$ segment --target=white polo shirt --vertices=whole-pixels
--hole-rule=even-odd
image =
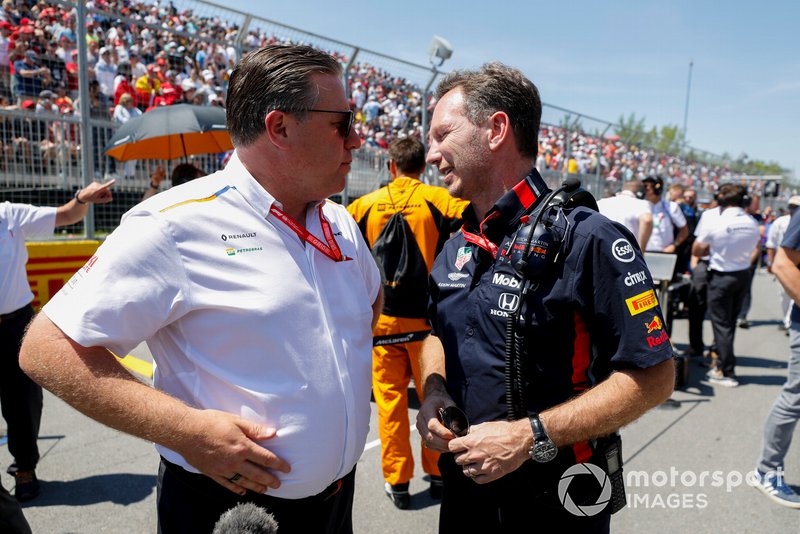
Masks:
[[[661,251],[666,247],[674,243],[674,229],[686,226],[687,222],[679,205],[674,202],[661,200],[655,204],[650,203],[653,216],[653,229],[646,248],[647,251]]]
[[[103,346],[122,356],[146,339],[156,363],[154,386],[194,407],[222,410],[277,429],[277,436],[261,444],[289,462],[292,473],[276,473],[283,485],[269,494],[291,500],[317,494],[352,469],[363,451],[369,427],[371,374],[372,308],[381,284],[378,268],[352,217],[338,204],[324,201],[323,212],[344,255],[355,259],[337,263],[306,243],[268,211],[275,199],[256,182],[234,154],[225,170],[166,191],[134,207],[86,265],[70,281],[43,309],[47,316],[72,339],[84,346]],[[324,241],[316,205],[308,208],[305,221],[307,230]],[[178,453],[157,445],[158,452],[172,462],[196,473]]]
[[[25,241],[31,239],[47,239],[52,238],[55,226],[56,207],[38,207],[25,204],[11,203],[7,201],[0,203],[0,314],[10,313],[30,303],[34,297],[27,279],[26,266],[28,255]]]
[[[765,245],[766,248],[776,249],[780,246],[792,216],[787,214],[777,218],[773,221],[767,234],[767,239]]]
[[[614,196],[609,198],[605,198],[598,201],[599,212],[611,220],[619,223],[626,227],[638,240],[639,237],[639,228],[641,215],[651,212],[649,201],[637,198],[633,192],[625,190],[618,193]]]
[[[703,229],[715,219],[720,216],[721,211],[719,206],[714,207],[706,210],[701,213],[700,218],[694,232],[694,236],[696,237],[706,230]],[[704,256],[699,259],[703,260],[708,261],[710,257],[708,256]]]
[[[759,232],[759,226],[755,219],[739,207],[729,207],[722,210],[719,216],[707,221],[701,229],[696,238],[699,243],[710,245],[710,251],[709,268],[716,271],[727,272],[741,271],[749,268],[751,264],[750,258],[760,237]]]

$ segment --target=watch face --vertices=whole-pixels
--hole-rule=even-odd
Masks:
[[[558,453],[558,449],[551,440],[544,440],[546,441],[541,441],[534,444],[532,452],[532,456],[535,461],[542,463],[548,462],[554,459]]]

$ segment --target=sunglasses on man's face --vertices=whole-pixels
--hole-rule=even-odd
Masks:
[[[340,136],[346,139],[350,134],[354,120],[354,112],[351,110],[345,111],[314,109],[309,109],[308,112],[329,113],[347,115],[347,122],[344,121],[337,123],[337,129]]]

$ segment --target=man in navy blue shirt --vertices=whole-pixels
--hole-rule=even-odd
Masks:
[[[429,310],[433,333],[425,342],[420,363],[425,396],[416,424],[427,447],[443,452],[439,463],[444,483],[439,532],[473,531],[508,532],[559,526],[570,532],[608,532],[611,506],[590,507],[601,501],[599,485],[579,484],[577,475],[565,486],[558,483],[567,470],[581,463],[619,474],[619,455],[603,460],[618,429],[669,397],[674,383],[672,352],[649,272],[632,235],[624,227],[587,208],[548,208],[540,219],[541,210],[555,200],[533,165],[537,155],[541,102],[536,87],[518,71],[493,62],[476,71],[461,71],[448,74],[437,89],[437,103],[431,123],[428,162],[438,168],[451,195],[470,200],[477,218],[448,241],[435,263],[430,280],[431,298]],[[461,438],[452,431],[453,406],[462,409],[471,427]],[[538,228],[529,242],[525,235],[532,225]]]

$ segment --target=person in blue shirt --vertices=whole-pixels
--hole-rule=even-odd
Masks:
[[[420,361],[425,398],[416,423],[426,447],[442,452],[439,465],[445,485],[439,524],[440,532],[519,532],[556,524],[568,532],[608,532],[613,505],[585,512],[579,507],[599,502],[598,486],[573,480],[569,484],[570,503],[559,497],[559,480],[571,469],[593,469],[621,476],[619,456],[605,454],[619,449],[617,430],[668,398],[674,386],[672,351],[649,271],[630,231],[592,210],[549,207],[555,199],[534,167],[542,103],[535,85],[517,70],[495,62],[474,71],[459,71],[448,74],[437,87],[437,103],[431,123],[428,163],[438,168],[451,195],[471,201],[476,217],[446,243],[431,272],[429,314],[433,334],[425,340]],[[526,234],[534,225],[537,229],[529,242]]]

